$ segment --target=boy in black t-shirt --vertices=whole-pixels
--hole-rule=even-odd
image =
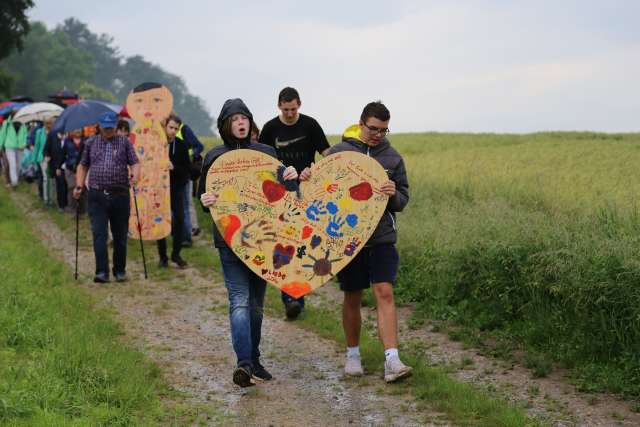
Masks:
[[[259,137],[259,142],[275,147],[279,159],[286,166],[294,166],[298,174],[314,162],[316,153],[320,153],[322,157],[326,155],[330,147],[324,132],[316,120],[311,117],[298,112],[301,105],[300,97],[296,89],[287,86],[279,93],[278,104],[281,114],[265,124]],[[286,310],[286,314],[289,319],[295,319],[304,307],[304,296],[297,300],[283,292],[282,299]]]

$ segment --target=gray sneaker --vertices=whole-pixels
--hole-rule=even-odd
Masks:
[[[384,379],[387,383],[394,382],[401,379],[411,376],[412,372],[412,368],[402,363],[398,357],[393,357],[393,358],[385,362],[385,372]]]
[[[347,357],[344,370],[346,376],[363,376],[363,370],[360,357]]]

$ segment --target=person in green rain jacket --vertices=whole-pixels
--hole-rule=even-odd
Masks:
[[[8,184],[10,183],[9,168],[7,159],[6,154],[4,148],[4,141],[6,137],[7,129],[10,122],[9,120],[4,120],[0,126],[0,169],[2,169],[2,173],[5,178],[6,183]]]
[[[54,122],[54,118],[47,118],[44,122],[44,126],[36,129],[34,135],[34,144],[32,161],[36,164],[39,170],[38,177],[38,185],[39,195],[45,204],[49,204],[51,197],[51,190],[50,175],[48,169],[48,163],[45,159],[44,150],[46,143],[47,136]]]
[[[27,131],[26,126],[22,123],[17,133],[14,125],[11,121],[11,119],[7,119],[8,123],[4,140],[4,144],[5,154],[7,158],[9,168],[10,184],[14,188],[18,185],[19,173],[22,151],[26,145]]]

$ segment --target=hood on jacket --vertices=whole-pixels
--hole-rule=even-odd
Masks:
[[[342,140],[351,139],[355,139],[363,143],[365,142],[360,139],[361,134],[361,130],[359,125],[357,123],[346,128],[343,134]]]
[[[244,102],[239,98],[235,98],[233,99],[228,99],[223,105],[217,120],[217,125],[219,133],[224,142],[224,144],[231,147],[246,146],[250,143],[251,136],[251,132],[249,131],[246,137],[240,140],[230,135],[223,135],[222,128],[225,120],[235,114],[242,114],[249,118],[250,124],[249,123],[250,129],[253,122],[253,117],[250,111]]]
[[[381,150],[389,146],[390,144],[389,140],[384,136],[379,143],[375,145],[368,144],[361,139],[361,128],[357,123],[346,128],[342,136],[342,141],[354,145],[358,147],[363,151],[367,151],[376,152]]]

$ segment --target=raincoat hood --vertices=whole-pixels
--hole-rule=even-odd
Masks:
[[[253,117],[250,111],[244,102],[239,98],[235,98],[233,99],[228,99],[223,105],[219,115],[218,116],[217,125],[220,135],[223,140],[225,145],[235,148],[246,147],[249,145],[251,137],[250,129],[253,122]],[[226,119],[234,115],[235,114],[242,114],[249,118],[250,122],[250,128],[246,137],[242,139],[238,139],[231,135],[224,135],[222,131],[222,127]]]
[[[379,143],[375,145],[368,144],[364,142],[361,138],[361,128],[357,123],[346,128],[342,136],[342,141],[348,143],[357,147],[363,152],[367,152],[374,153],[382,151],[389,147],[390,147],[390,141],[384,136]]]

